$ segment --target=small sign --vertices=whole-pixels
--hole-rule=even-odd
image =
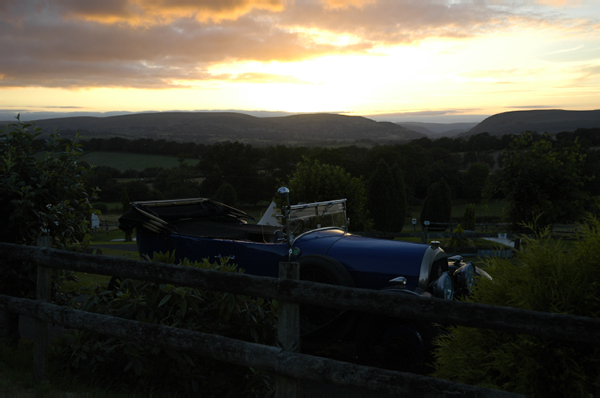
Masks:
[[[431,225],[430,224],[430,221],[424,221],[424,225],[427,226]]]
[[[415,218],[412,219],[412,224],[415,225],[417,224],[417,219]]]

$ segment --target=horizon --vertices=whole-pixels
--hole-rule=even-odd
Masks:
[[[356,0],[285,1],[233,0],[223,4],[211,0],[186,3],[158,2],[151,0],[119,0],[112,2],[72,2],[65,0],[41,3],[30,0],[7,0],[0,3],[0,50],[4,55],[0,60],[0,120],[20,113],[25,121],[76,115],[104,116],[131,113],[179,111],[183,112],[229,110],[249,114],[280,114],[329,113],[367,117],[377,121],[440,123],[473,123],[502,112],[543,109],[596,110],[600,101],[600,0],[550,0],[474,2],[465,0],[408,1]]]
[[[239,113],[257,117],[282,117],[294,115],[328,113],[343,115],[343,113],[323,112],[308,112],[298,113],[279,111],[259,111],[233,110],[229,109],[227,110],[176,110],[154,111],[154,110],[135,112],[120,111],[100,112],[25,112],[19,114],[21,121],[26,122],[74,117],[95,117],[99,118],[148,113],[165,113],[188,112],[192,113],[196,112],[201,113]],[[379,122],[406,123],[430,123],[437,124],[474,123],[478,123],[493,115],[458,115],[414,114],[400,114],[368,115],[347,115],[349,116],[364,117]],[[13,114],[0,110],[0,123],[12,122],[16,121],[17,113]]]

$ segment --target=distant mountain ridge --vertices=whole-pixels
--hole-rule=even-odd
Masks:
[[[584,111],[571,111],[554,109],[552,110],[539,110],[517,111],[506,112],[490,116],[468,131],[458,135],[458,137],[466,137],[486,132],[492,135],[519,134],[525,131],[535,131],[541,133],[555,134],[567,131],[574,131],[580,128],[600,128],[600,110]]]
[[[416,122],[398,122],[396,123],[407,128],[426,135],[430,138],[453,137],[464,132],[468,131],[477,125],[479,123],[473,122],[451,123],[438,123]]]
[[[320,145],[387,144],[404,143],[425,137],[432,139],[444,137],[467,137],[486,132],[492,135],[519,134],[524,131],[546,132],[553,134],[565,131],[574,131],[580,128],[600,128],[600,111],[529,110],[505,112],[491,116],[478,123],[440,123],[376,121],[366,117],[323,113],[268,116],[256,116],[238,112],[149,112],[98,117],[90,116],[77,116],[37,120],[35,122],[47,135],[57,128],[63,137],[71,138],[79,131],[83,139],[120,137],[130,139],[148,138],[158,140],[212,144],[224,141],[237,141],[257,146],[284,145]],[[7,124],[15,120],[0,123]]]
[[[257,117],[245,114],[232,112],[157,112],[101,117],[72,117],[38,120],[34,123],[48,133],[58,129],[62,136],[69,137],[79,131],[84,139],[119,137],[131,139],[143,138],[164,139],[168,141],[191,142],[209,144],[224,141],[237,141],[259,146],[280,144],[297,145],[325,145],[329,143],[353,144],[359,142],[365,142],[385,144],[406,142],[423,137],[424,135],[393,123],[376,121],[363,117],[332,114],[306,114],[272,117]]]

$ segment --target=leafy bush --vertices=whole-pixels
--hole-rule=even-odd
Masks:
[[[593,179],[593,174],[586,167],[586,152],[577,138],[571,142],[558,142],[547,134],[540,135],[532,132],[524,132],[512,141],[509,148],[502,152],[503,166],[486,187],[484,197],[491,198],[500,192],[508,202],[506,215],[512,229],[519,232],[522,222],[530,223],[534,221],[541,226],[547,226],[558,223],[567,223],[585,218],[585,212],[595,207],[596,199],[585,191],[586,183]]]
[[[497,331],[459,327],[452,327],[449,334],[438,341],[440,348],[437,354],[435,376],[459,382],[538,396],[579,396],[600,394],[600,346]],[[593,218],[588,220],[580,241],[572,242],[551,239],[547,230],[532,238],[524,238],[524,247],[513,261],[494,257],[488,260],[486,270],[493,277],[493,281],[479,280],[473,295],[467,300],[492,305],[516,307],[528,310],[575,315],[598,318],[600,314],[600,274],[597,267],[600,262],[600,220]]]
[[[80,144],[62,138],[57,134],[51,134],[48,140],[40,139],[41,129],[29,123],[22,123],[17,115],[17,122],[6,125],[0,134],[0,153],[3,157],[0,165],[0,218],[2,225],[0,232],[0,241],[19,244],[36,245],[39,237],[48,236],[52,237],[52,246],[61,249],[82,249],[88,245],[91,215],[93,210],[89,200],[95,196],[95,190],[89,195],[85,186],[90,169],[78,160],[82,153]],[[8,261],[0,259],[0,291],[5,294],[21,297],[32,297],[35,291],[37,267],[31,263],[24,261]],[[60,270],[53,272],[52,291],[54,300],[63,301],[65,296],[57,294],[64,279],[72,279],[72,273]]]
[[[464,236],[465,231],[459,223],[456,228],[453,232],[453,234],[451,238],[446,239],[442,242],[442,246],[448,247],[465,248],[474,246],[474,241]]]
[[[77,331],[65,335],[55,349],[56,362],[62,364],[63,370],[68,370],[81,377],[104,380],[120,390],[132,390],[145,393],[160,392],[190,395],[200,392],[207,396],[263,396],[270,393],[270,384],[267,375],[263,372],[217,361],[183,352],[147,346],[89,332]],[[91,297],[80,306],[84,310],[144,322],[199,331],[262,344],[273,344],[275,340],[276,302],[222,292],[206,291],[185,287],[126,279],[116,284],[114,291],[98,286],[91,293]],[[212,264],[205,260],[201,263],[184,260],[179,266],[219,270],[225,272],[244,272],[225,260],[218,264]],[[155,253],[153,261],[174,263],[174,257]]]
[[[92,208],[85,186],[86,176],[90,169],[77,161],[82,152],[80,144],[61,138],[56,134],[50,135],[50,139],[46,141],[39,140],[40,129],[31,124],[20,122],[17,116],[18,123],[9,124],[0,136],[0,152],[3,160],[0,164],[0,208],[1,218],[4,222],[0,234],[0,241],[24,244],[35,244],[40,235],[52,236],[54,247],[65,248],[82,243],[85,236],[89,231]]]
[[[367,196],[364,179],[353,177],[341,167],[323,164],[316,160],[303,157],[302,161],[297,164],[295,172],[288,181],[287,186],[290,190],[291,204],[303,202],[307,203],[347,198],[348,202],[347,214],[350,221],[349,229],[353,231],[371,230],[373,222],[367,210]]]

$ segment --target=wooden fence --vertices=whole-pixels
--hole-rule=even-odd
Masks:
[[[511,394],[419,375],[363,366],[294,352],[298,333],[296,321],[288,322],[297,317],[297,305],[301,303],[396,316],[411,317],[436,322],[518,333],[597,344],[600,340],[600,319],[536,312],[512,308],[460,302],[380,291],[342,287],[297,280],[293,267],[286,278],[273,278],[206,270],[106,256],[98,256],[43,248],[0,243],[0,255],[5,260],[27,260],[41,267],[67,270],[172,284],[280,300],[283,305],[280,318],[289,318],[278,324],[280,347],[266,346],[188,330],[149,324],[81,311],[51,304],[43,300],[32,300],[0,295],[0,305],[5,311],[30,316],[42,322],[101,333],[145,344],[186,351],[230,363],[263,369],[277,373],[277,396],[295,396],[289,391],[297,391],[297,380],[302,379],[393,394],[427,394],[505,396]],[[47,343],[34,346],[38,349],[47,349]]]

